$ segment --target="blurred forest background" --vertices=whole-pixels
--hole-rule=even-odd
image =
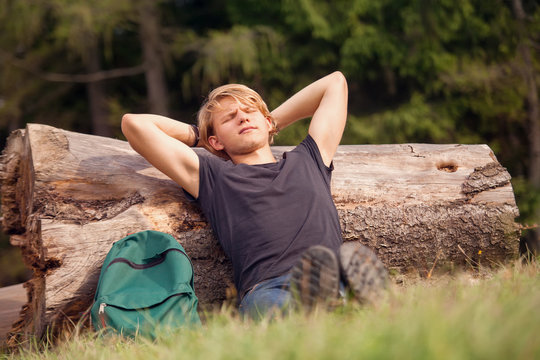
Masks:
[[[147,112],[166,115],[192,124],[202,99],[211,88],[229,82],[240,82],[258,90],[272,109],[305,85],[334,70],[342,70],[349,82],[349,119],[342,144],[426,142],[431,143],[487,143],[510,173],[521,213],[520,223],[530,227],[540,220],[540,119],[538,87],[540,70],[540,3],[533,0],[148,0],[0,0],[0,147],[10,132],[30,122],[47,124],[69,130],[123,139],[120,129],[121,115],[127,112]],[[20,260],[19,250],[11,247],[4,234],[0,242],[0,286],[21,282],[28,276]],[[277,145],[297,143],[304,137],[307,122],[296,124],[276,138]],[[538,228],[523,232],[532,244],[540,238]]]

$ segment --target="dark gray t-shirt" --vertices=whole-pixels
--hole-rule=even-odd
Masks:
[[[332,168],[324,165],[317,145],[309,134],[304,141],[292,151],[283,154],[283,159],[275,163],[255,165],[235,164],[230,161],[224,161],[214,156],[200,156],[200,181],[198,202],[225,252],[232,261],[234,272],[234,280],[240,297],[258,282],[287,273],[292,268],[303,252],[311,246],[318,244],[329,247],[337,253],[342,241],[338,215],[330,191],[330,184]]]

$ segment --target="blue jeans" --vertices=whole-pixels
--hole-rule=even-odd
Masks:
[[[289,312],[291,304],[290,281],[291,273],[287,274],[259,282],[245,294],[241,301],[239,308],[240,314],[245,318],[250,318],[254,320],[260,320],[264,318],[272,318],[285,315]]]
[[[245,294],[240,303],[239,312],[243,318],[249,318],[253,320],[260,320],[264,318],[272,319],[278,316],[283,316],[288,314],[292,307],[292,298],[290,290],[290,281],[291,273],[262,281],[258,283]],[[339,281],[339,296],[344,299],[345,289],[343,282]]]

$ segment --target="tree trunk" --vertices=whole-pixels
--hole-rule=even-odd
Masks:
[[[87,88],[91,120],[93,134],[103,136],[112,136],[112,132],[108,123],[109,113],[104,84],[103,81],[96,81],[87,83]],[[100,72],[101,70],[99,48],[98,50],[97,41],[93,41],[89,40],[86,47],[87,56],[86,57],[85,64],[87,72],[91,74]],[[90,39],[93,38],[89,36]]]
[[[518,49],[523,61],[523,65],[521,70],[522,76],[527,88],[527,94],[529,146],[529,156],[528,177],[530,182],[536,190],[540,190],[540,108],[537,85],[535,79],[535,73],[530,46],[531,41],[527,33],[525,23],[526,17],[521,0],[512,0],[513,8],[517,21],[517,25],[519,40]],[[540,250],[540,228],[535,228],[527,238],[527,248],[536,255]],[[536,219],[540,222],[540,206],[536,210]]]
[[[231,267],[199,209],[185,199],[179,186],[158,171],[130,148],[127,142],[66,131],[43,125],[31,124],[24,130],[18,130],[10,136],[1,161],[3,229],[11,235],[12,244],[21,247],[27,264],[34,272],[33,279],[26,283],[29,300],[13,330],[12,341],[40,335],[52,324],[59,329],[70,320],[76,321],[91,304],[101,265],[112,243],[131,232],[152,229],[173,234],[185,248],[194,265],[196,292],[203,307],[221,304],[226,298],[227,289],[232,286]],[[447,145],[405,144],[404,145],[340,146],[335,157],[332,192],[340,217],[344,241],[359,241],[371,247],[390,269],[426,274],[433,266],[500,263],[517,256],[520,228],[514,220],[518,213],[509,175],[486,145]],[[273,147],[273,153],[279,156],[290,147]],[[205,150],[197,149],[198,153],[210,156]]]
[[[140,36],[141,43],[143,50],[143,56],[146,67],[145,74],[148,94],[149,112],[165,116],[168,115],[168,92],[165,78],[165,74],[163,60],[163,45],[161,40],[158,13],[154,1],[150,0],[142,0],[139,6]]]

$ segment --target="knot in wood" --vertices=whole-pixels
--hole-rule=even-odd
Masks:
[[[450,173],[455,172],[458,170],[458,166],[455,162],[451,161],[442,161],[444,162],[439,162],[437,165],[437,169],[440,171],[448,172]]]

